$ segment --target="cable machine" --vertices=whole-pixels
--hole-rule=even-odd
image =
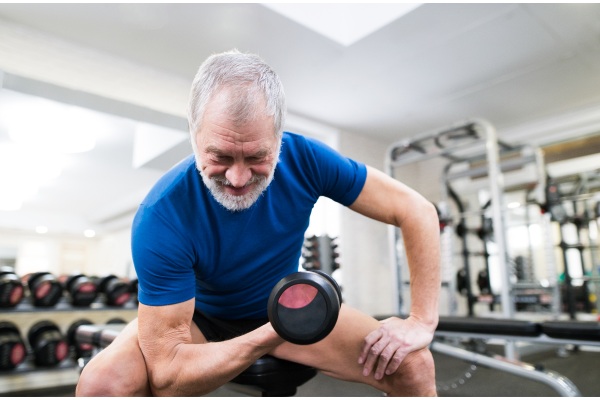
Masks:
[[[565,303],[563,307],[571,319],[576,319],[576,311],[582,311],[587,313],[598,312],[600,301],[600,282],[599,273],[600,261],[598,255],[598,227],[600,196],[600,170],[595,170],[555,177],[550,177],[548,185],[549,212],[553,220],[558,226],[558,242],[556,246],[560,251],[564,269],[562,276],[562,291]]]
[[[485,261],[495,263],[499,272],[499,289],[498,301],[501,306],[503,318],[513,318],[515,311],[515,301],[507,248],[505,207],[504,196],[506,186],[505,177],[510,174],[510,186],[526,183],[530,194],[542,205],[545,198],[545,173],[541,153],[538,148],[527,146],[512,146],[498,141],[495,128],[487,121],[480,119],[470,119],[445,128],[438,129],[392,144],[386,152],[385,167],[388,174],[396,179],[401,167],[436,159],[448,162],[439,175],[439,202],[436,206],[440,215],[441,237],[441,268],[443,289],[447,293],[446,310],[447,315],[457,315],[457,302],[456,298],[457,282],[454,263],[455,247],[453,235],[462,224],[453,224],[450,218],[450,201],[458,196],[452,184],[459,179],[470,178],[469,185],[485,190],[490,196],[485,201],[485,211],[490,216],[481,220],[482,225],[487,224],[494,237],[493,249],[484,249]],[[391,226],[389,232],[393,276],[398,315],[406,315],[409,305],[404,295],[405,289],[410,283],[407,278],[408,272],[401,229]],[[469,315],[474,315],[468,252],[464,241],[462,252],[465,265],[467,298]],[[556,277],[554,260],[548,257],[550,275]],[[467,211],[459,205],[459,219],[463,218]],[[507,357],[512,358],[513,351],[507,346]]]

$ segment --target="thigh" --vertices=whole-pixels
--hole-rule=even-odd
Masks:
[[[277,357],[315,367],[325,374],[339,379],[365,383],[387,392],[391,386],[391,380],[388,376],[379,381],[375,380],[371,375],[367,377],[362,375],[363,366],[357,363],[363,341],[367,334],[378,328],[380,323],[373,318],[355,309],[343,304],[335,328],[326,338],[317,343],[310,345],[297,345],[286,342],[276,348],[271,354]]]

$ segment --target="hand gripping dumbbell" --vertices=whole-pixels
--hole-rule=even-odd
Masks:
[[[30,275],[27,281],[32,300],[34,305],[40,307],[51,307],[55,306],[62,296],[63,289],[61,284],[54,275],[48,272],[38,272]]]
[[[24,342],[21,337],[20,332],[17,326],[11,322],[7,321],[0,321],[0,370],[10,370],[15,368],[21,364],[26,358],[27,354]]]
[[[34,361],[37,366],[53,366],[57,365],[67,357],[69,352],[68,345],[60,330],[56,324],[48,320],[42,320],[33,325],[28,332],[28,340],[31,348],[34,354]]]
[[[84,275],[80,274],[72,275],[67,278],[64,285],[66,291],[69,295],[72,306],[88,306],[95,301],[98,295],[98,289],[95,283],[91,279]]]
[[[12,267],[4,266],[0,268],[0,307],[6,308],[11,307],[15,307],[22,299],[24,295],[24,287],[19,277],[15,273]]]
[[[105,303],[110,306],[122,306],[130,299],[131,295],[129,285],[128,283],[120,279],[114,275],[109,275],[98,280],[97,284],[99,292],[104,294],[105,298]]]
[[[342,301],[341,289],[334,279],[321,271],[311,271],[307,272],[297,272],[289,275],[280,280],[273,288],[268,301],[268,313],[269,319],[274,329],[283,339],[296,344],[309,344],[317,342],[326,337],[333,329],[337,321]]]

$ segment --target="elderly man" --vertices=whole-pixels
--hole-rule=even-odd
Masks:
[[[77,396],[113,395],[118,396],[145,395],[184,396],[206,394],[225,384],[265,354],[313,366],[323,373],[344,380],[366,383],[390,395],[436,395],[434,363],[428,348],[438,321],[439,265],[439,227],[435,208],[415,191],[375,169],[345,157],[320,142],[281,130],[285,120],[285,97],[277,74],[257,56],[233,51],[209,57],[200,68],[193,83],[189,111],[189,124],[194,155],[182,161],[163,176],[140,205],[132,229],[132,253],[139,281],[138,319],[129,324],[111,345],[101,352],[84,368],[77,387]],[[267,319],[267,299],[272,288],[281,278],[297,270],[305,232],[313,206],[320,196],[328,197],[361,214],[402,229],[411,273],[411,311],[406,319],[392,318],[382,322],[344,304],[341,308],[337,324],[326,338],[314,344],[298,346],[280,338]]]

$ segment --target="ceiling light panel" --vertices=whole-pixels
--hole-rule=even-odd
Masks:
[[[420,3],[388,3],[378,4],[344,3],[265,3],[262,5],[281,14],[310,29],[344,46],[349,46],[366,37],[421,5]]]

